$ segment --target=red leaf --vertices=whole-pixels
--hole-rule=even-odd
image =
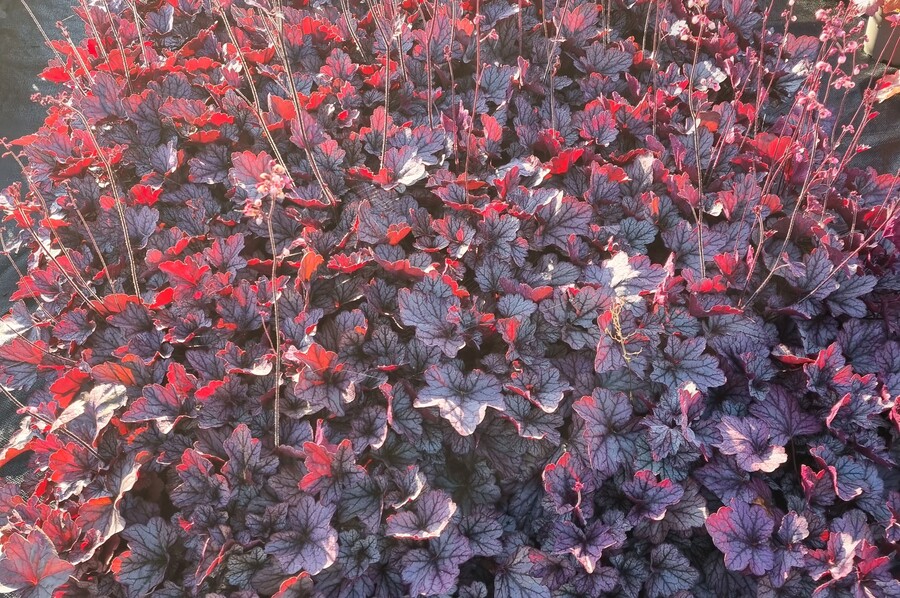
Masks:
[[[271,111],[283,120],[287,120],[289,121],[295,119],[297,116],[296,108],[293,102],[274,95],[269,95],[269,103]]]
[[[158,293],[155,298],[153,303],[148,306],[151,309],[158,309],[170,304],[174,300],[175,289],[171,287],[167,287]]]
[[[151,206],[157,202],[162,193],[162,188],[155,189],[145,185],[137,185],[132,188],[132,193],[136,204]]]
[[[412,231],[411,227],[405,224],[393,223],[389,225],[386,234],[387,241],[391,245],[397,245]]]
[[[213,130],[209,131],[199,131],[190,135],[187,140],[203,145],[211,143],[217,140],[221,137],[221,132],[217,130]]]
[[[94,160],[93,158],[70,158],[63,163],[66,167],[58,171],[53,175],[54,179],[59,180],[80,176],[82,174],[93,164]]]
[[[584,148],[578,148],[576,149],[567,149],[562,151],[550,160],[550,168],[551,174],[565,174],[576,161],[581,157],[584,152]]]
[[[40,347],[45,344],[40,341],[33,343],[25,340],[24,338],[16,337],[0,348],[0,357],[4,362],[23,363],[34,365],[41,365],[44,354]]]
[[[49,82],[54,83],[63,83],[68,82],[71,78],[68,70],[60,65],[55,67],[47,67],[40,75],[40,77]]]
[[[77,369],[69,369],[65,375],[58,379],[48,388],[61,409],[65,409],[71,402],[81,391],[83,387],[90,379],[90,375]]]
[[[159,265],[159,269],[169,275],[170,280],[175,286],[175,299],[179,300],[191,297],[196,298],[199,292],[199,288],[211,268],[207,265],[200,265],[197,259],[192,256],[188,256],[184,261],[174,261],[164,262]]]
[[[12,534],[5,542],[3,548],[3,560],[0,560],[0,586],[5,586],[15,591],[21,591],[21,598],[49,598],[59,586],[65,583],[74,571],[74,567],[69,563],[59,558],[50,540],[44,532],[35,528],[26,538],[18,532]]]
[[[109,362],[92,367],[91,373],[94,379],[99,382],[114,383],[119,383],[128,387],[132,387],[136,385],[137,381],[133,370],[119,363]]]
[[[95,300],[91,301],[92,308],[99,314],[105,317],[120,313],[125,310],[130,303],[140,304],[141,300],[138,296],[123,294],[112,294],[104,297],[99,301]]]
[[[357,271],[373,260],[371,252],[359,251],[348,254],[337,254],[332,256],[328,263],[328,268],[348,274]]]
[[[199,71],[210,70],[221,65],[209,57],[201,57],[199,58],[193,58],[186,60],[184,66],[186,71],[190,72]]]
[[[312,276],[321,264],[324,263],[324,258],[313,250],[308,250],[304,255],[300,262],[300,270],[298,274],[299,280],[305,282],[310,280]]]

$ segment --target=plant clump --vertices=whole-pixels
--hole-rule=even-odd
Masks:
[[[5,144],[28,180],[0,192],[0,208],[16,229],[4,239],[6,252],[26,251],[28,259],[0,328],[0,389],[26,417],[0,459],[30,458],[25,480],[0,484],[0,585],[30,597],[373,597],[548,598],[584,596],[898,596],[896,553],[900,539],[900,262],[897,176],[854,166],[862,130],[898,83],[885,77],[852,103],[845,94],[858,83],[858,5],[822,11],[822,37],[794,36],[783,26],[792,19],[752,0],[439,0],[103,0],[78,3],[84,41],[57,40],[44,79],[59,84],[39,132]]]

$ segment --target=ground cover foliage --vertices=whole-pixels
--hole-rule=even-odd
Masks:
[[[87,35],[77,46],[62,36],[43,78],[60,84],[41,130],[6,146],[23,163],[29,186],[12,185],[0,194],[7,220],[18,226],[3,250],[30,254],[0,333],[0,369],[5,397],[21,403],[24,422],[0,461],[31,454],[25,481],[0,485],[0,583],[26,597],[347,596],[563,597],[568,596],[897,596],[896,550],[900,535],[900,335],[897,177],[852,166],[861,128],[898,86],[888,78],[875,82],[858,107],[825,101],[853,83],[859,5],[823,12],[821,39],[786,34],[790,17],[748,0],[625,2],[494,0],[314,1],[104,0],[75,7]]]

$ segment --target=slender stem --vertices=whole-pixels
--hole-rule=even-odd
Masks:
[[[0,391],[21,410],[25,412],[33,418],[38,420],[48,425],[53,428],[55,423],[30,409],[7,390],[4,386],[0,385]],[[55,429],[57,429],[69,436],[82,446],[92,455],[100,461],[100,456],[93,447],[85,441],[64,427],[60,427]]]
[[[33,239],[51,261],[60,271],[80,297],[89,305],[91,301],[74,280],[36,233],[31,226],[26,226]],[[45,214],[49,215],[46,203],[37,185],[34,184],[19,157],[13,152],[5,140],[0,139],[0,142],[19,165],[31,190],[40,199]],[[74,262],[68,254],[68,250],[56,234],[55,229],[50,225],[51,234],[53,234],[70,265],[74,269]],[[79,273],[75,269],[75,274],[79,281],[95,298],[100,299]],[[20,204],[16,202],[16,208],[24,221],[31,220],[25,213]]]
[[[118,32],[116,24],[113,20],[113,13],[111,10],[107,0],[101,0],[108,17],[110,26],[110,31],[116,44],[117,48],[120,53],[120,58],[122,62],[123,72],[128,90],[130,95],[134,95],[134,91],[130,77],[125,50]]]
[[[33,283],[28,280],[15,261],[10,254],[11,252],[2,235],[0,235],[0,246],[2,246],[2,252],[8,261],[11,268],[16,272],[20,283],[25,282],[26,284],[26,288],[31,294],[33,298],[39,297],[40,293],[36,288]],[[55,324],[59,322],[49,311],[43,310],[51,322]]]
[[[116,291],[116,286],[110,274],[108,265],[105,260],[94,235],[91,230],[75,199],[71,194],[71,190],[68,193],[71,201],[73,202],[74,210],[83,226],[86,233],[95,251],[103,269],[106,278],[111,290],[114,292]]]
[[[19,0],[45,41],[45,43],[51,50],[57,59],[63,65],[63,69],[67,67],[67,62],[55,48],[40,22],[29,5],[26,0]],[[73,82],[78,90],[84,95],[85,92],[81,84],[74,75],[67,69]]]
[[[135,295],[140,298],[141,292],[136,265],[136,257],[134,253],[125,217],[124,204],[119,193],[115,175],[111,164],[105,155],[94,133],[91,125],[85,115],[80,111],[72,106],[65,106],[80,118],[84,125],[86,131],[89,136],[106,171],[113,196],[117,213],[123,233],[124,241]]]
[[[267,226],[273,257],[271,273],[274,336],[273,349],[275,353],[274,374],[274,443],[276,447],[280,446],[280,417],[281,413],[280,396],[282,360],[281,359],[281,336],[278,279],[277,275],[279,259],[278,259],[273,226],[273,217],[276,198],[272,197],[267,217]]]
[[[138,12],[136,2],[133,0],[129,0],[128,3],[132,10],[135,28],[141,48],[144,64],[144,68],[148,68],[150,64],[150,60],[147,51],[142,31],[142,20]]]

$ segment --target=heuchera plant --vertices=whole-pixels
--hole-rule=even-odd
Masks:
[[[29,254],[0,332],[2,391],[26,416],[0,461],[31,455],[24,481],[0,485],[0,584],[27,598],[69,596],[481,597],[898,596],[896,544],[900,541],[900,275],[898,177],[852,166],[863,128],[898,83],[884,78],[853,104],[845,95],[858,73],[858,5],[821,11],[822,37],[796,37],[782,26],[792,18],[749,0],[640,1],[400,0],[272,2],[268,0],[105,0],[79,3],[84,41],[57,40],[44,79],[61,84],[39,132],[6,144],[28,178],[0,194],[6,219],[17,227],[5,249]]]

